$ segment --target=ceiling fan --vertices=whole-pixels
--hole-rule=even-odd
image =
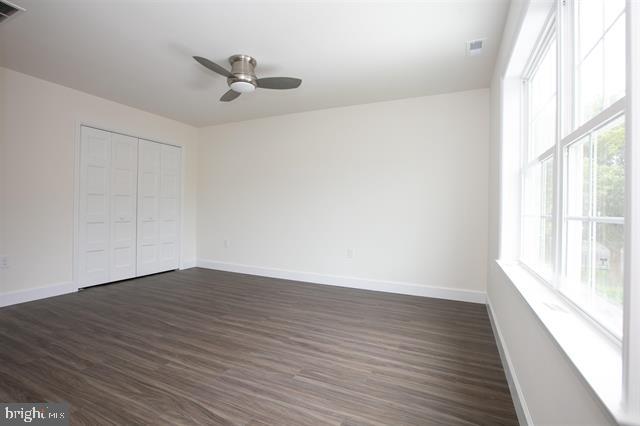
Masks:
[[[230,88],[219,100],[223,102],[229,102],[237,98],[243,93],[253,92],[256,88],[273,89],[293,89],[299,87],[302,81],[302,79],[286,77],[278,77],[256,78],[255,69],[257,62],[253,57],[246,55],[234,55],[229,58],[231,66],[231,71],[205,58],[198,56],[193,57],[196,61],[205,67],[227,78],[227,83]]]

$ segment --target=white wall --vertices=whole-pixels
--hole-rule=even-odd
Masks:
[[[501,197],[500,154],[503,144],[518,142],[501,139],[501,79],[506,67],[520,27],[520,20],[529,6],[529,1],[513,1],[511,6],[491,86],[491,145],[489,202],[489,254],[487,295],[502,335],[502,342],[509,355],[513,368],[512,372],[519,386],[532,423],[536,425],[607,425],[613,422],[591,392],[576,370],[532,311],[509,279],[494,262],[500,255],[500,209]]]
[[[196,196],[200,202],[198,237],[199,259],[319,274],[323,277],[348,277],[347,285],[357,286],[356,277],[394,291],[483,301],[486,278],[488,141],[488,90],[482,90],[304,113],[199,129],[0,67],[0,142],[0,255],[8,256],[10,268],[0,271],[0,295],[72,283],[74,144],[80,121],[184,146],[186,162],[183,208],[183,262],[192,263],[196,257]],[[197,154],[199,137],[205,150]],[[198,164],[204,169],[197,176]]]
[[[489,116],[489,91],[484,89],[465,92],[309,112],[209,127],[201,129],[199,158],[198,257],[204,261],[215,261],[214,267],[248,266],[261,268],[257,272],[268,273],[270,269],[319,274],[318,281],[336,276],[395,282],[388,286],[412,283],[416,294],[429,286],[484,293],[487,261],[487,204]],[[349,249],[354,250],[352,259],[347,254]]]
[[[0,160],[0,201],[2,213],[0,217],[1,255],[9,256],[9,269],[0,270],[0,294],[15,292],[72,282],[74,178],[74,147],[76,134],[80,121],[94,123],[108,129],[124,131],[134,135],[182,145],[186,166],[183,190],[182,259],[195,260],[195,232],[197,129],[187,125],[9,70],[0,68],[0,106],[2,150]]]

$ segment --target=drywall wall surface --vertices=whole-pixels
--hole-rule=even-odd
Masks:
[[[346,277],[383,281],[382,287],[407,284],[484,293],[486,278],[489,110],[489,91],[483,89],[471,91],[309,112],[202,128],[200,134],[198,177],[198,258],[210,264],[218,264],[301,273],[330,277]]]

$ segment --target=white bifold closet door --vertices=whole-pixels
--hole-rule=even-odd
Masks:
[[[135,257],[136,225],[137,139],[83,126],[81,130],[79,197],[79,268],[79,285],[84,286],[94,285],[134,277],[136,272]]]
[[[137,275],[145,275],[178,268],[179,258],[179,230],[180,180],[181,149],[176,147],[139,139],[138,175],[138,206]]]
[[[175,269],[179,267],[179,248],[181,148],[82,126],[81,131],[78,221],[78,287],[85,287]]]
[[[129,278],[136,276],[136,249],[137,187],[138,139],[118,134],[112,134],[111,155],[111,181],[110,185],[111,193],[111,217],[110,282]]]

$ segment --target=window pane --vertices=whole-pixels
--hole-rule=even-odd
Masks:
[[[553,213],[553,198],[554,194],[553,187],[554,183],[553,181],[554,173],[553,167],[554,165],[553,158],[542,161],[542,204],[541,213],[546,217],[551,217]]]
[[[542,276],[549,279],[553,273],[554,255],[553,222],[552,218],[538,217],[525,217],[523,220],[523,236],[524,242],[522,256],[523,262],[529,266]]]
[[[607,0],[603,3],[605,7],[604,12],[605,23],[604,21],[605,28],[610,26],[620,15],[624,11],[625,7],[625,0]]]
[[[623,225],[576,220],[567,220],[567,241],[565,277],[561,285],[561,290],[580,307],[617,336],[621,336],[622,324],[623,279],[623,256],[624,234]]]
[[[531,112],[533,116],[537,116],[550,99],[555,96],[556,90],[556,42],[554,37],[550,42],[546,50],[543,54],[537,67],[531,77],[530,92],[531,90]]]
[[[591,266],[590,244],[591,238],[591,229],[589,221],[575,220],[567,220],[566,255],[566,268],[565,270],[566,278],[563,282],[563,288],[573,299],[582,300],[589,291]]]
[[[542,170],[541,163],[535,163],[533,166],[529,167],[525,174],[524,189],[524,210],[523,212],[525,216],[541,216],[541,203],[540,192],[541,194]]]
[[[523,240],[522,251],[522,259],[524,263],[535,269],[538,269],[539,261],[539,255],[541,248],[540,244],[541,238],[541,218],[539,217],[525,216],[522,223],[523,229],[522,236]]]
[[[604,52],[605,56],[604,60],[605,72],[604,90],[605,88],[604,99],[605,105],[609,105],[622,98],[625,94],[625,77],[626,73],[625,62],[625,21],[624,16],[620,16],[604,37]]]
[[[530,158],[535,158],[555,144],[556,132],[556,106],[555,95],[542,110],[538,114],[538,115],[531,124],[531,144],[532,150],[530,153]]]
[[[596,230],[595,269],[596,269],[595,284],[595,289],[597,296],[614,305],[614,307],[621,309],[623,301],[623,282],[624,272],[623,268],[624,230],[624,226],[619,224],[597,223]]]
[[[523,228],[522,239],[522,260],[542,276],[550,277],[553,271],[554,259],[553,193],[553,158],[549,158],[530,167],[525,176],[524,201],[524,215],[522,223]]]
[[[589,135],[569,146],[567,157],[567,184],[566,188],[567,204],[567,216],[589,216],[591,208],[591,139]]]
[[[554,38],[541,58],[540,63],[530,78],[529,91],[529,121],[530,133],[529,150],[528,154],[530,160],[537,157],[555,144],[556,134],[556,43]]]
[[[541,272],[543,276],[550,276],[552,273],[554,265],[554,257],[555,249],[554,251],[553,218],[544,218],[542,222],[543,232],[541,244],[542,245],[542,252],[539,254],[542,262],[542,267]]]
[[[625,90],[625,51],[626,47],[625,32],[624,1],[616,0],[583,0],[576,2],[576,36],[575,45],[576,80],[575,116],[577,121],[576,128],[624,96]]]
[[[567,177],[566,192],[567,217],[565,221],[565,255],[564,276],[560,287],[574,302],[617,336],[621,335],[624,271],[623,266],[624,251],[625,145],[625,125],[623,115],[569,146],[566,152]]]
[[[528,216],[551,216],[553,212],[553,158],[549,158],[533,165],[526,171],[525,180],[524,214]]]
[[[600,41],[591,51],[584,60],[578,67],[579,85],[579,102],[578,106],[579,116],[579,124],[584,123],[603,109],[603,47]]]
[[[579,53],[578,60],[582,60],[595,45],[602,34],[604,30],[602,17],[603,13],[603,0],[584,0],[582,1],[576,1],[578,28],[578,39]]]
[[[595,164],[596,184],[597,189],[596,196],[596,216],[603,217],[623,217],[625,205],[625,163],[624,159],[625,153],[625,135],[624,118],[622,117],[594,133],[596,148],[596,154],[597,160]]]

